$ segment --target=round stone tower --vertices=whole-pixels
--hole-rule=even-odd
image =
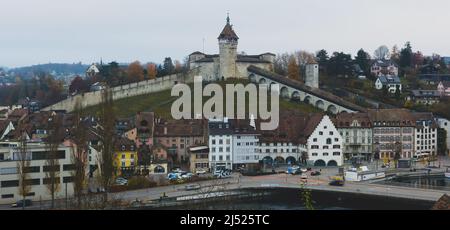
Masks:
[[[319,88],[319,66],[316,60],[310,58],[306,64],[305,71],[305,85],[306,85],[313,88]]]
[[[227,15],[227,22],[225,26],[220,34],[218,38],[219,46],[219,58],[220,62],[219,73],[219,79],[225,79],[233,77],[237,77],[236,72],[237,66],[236,68],[237,53],[238,37],[234,31],[230,23],[230,19]]]

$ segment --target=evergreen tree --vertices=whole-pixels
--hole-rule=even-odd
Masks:
[[[369,75],[370,71],[370,65],[369,60],[370,62],[370,58],[369,54],[362,49],[361,49],[357,52],[357,56],[355,58],[355,63],[359,65],[362,70],[363,70],[365,75]]]

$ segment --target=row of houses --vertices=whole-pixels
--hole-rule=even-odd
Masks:
[[[294,164],[300,162],[318,166],[341,166],[345,161],[354,158],[362,158],[366,160],[373,160],[374,153],[378,154],[380,159],[386,162],[393,160],[398,153],[400,158],[412,158],[418,155],[437,155],[437,131],[438,125],[432,113],[418,113],[403,109],[390,109],[388,110],[370,110],[366,113],[341,113],[334,118],[321,114],[304,114],[292,112],[283,112],[280,116],[280,122],[278,130],[267,132],[258,130],[258,122],[249,122],[226,119],[210,120],[208,133],[209,145],[209,168],[213,169],[218,168],[234,169],[260,163]]]

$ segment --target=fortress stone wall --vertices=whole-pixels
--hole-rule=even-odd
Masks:
[[[193,83],[194,76],[198,74],[198,69],[192,69],[187,73],[183,73],[170,75],[163,77],[155,79],[142,81],[125,85],[123,85],[111,88],[111,91],[113,95],[113,100],[115,100],[146,94],[168,90],[172,88],[175,84],[180,83]],[[68,112],[72,112],[79,100],[84,108],[97,105],[101,103],[102,97],[102,91],[94,91],[75,95],[57,103],[42,109],[43,111],[58,110],[65,110]]]

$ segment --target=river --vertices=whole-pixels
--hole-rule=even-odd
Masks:
[[[313,208],[317,210],[428,210],[433,206],[434,202],[389,197],[370,195],[339,192],[323,191],[312,191],[311,196],[313,203]],[[300,189],[277,188],[271,189],[270,195],[252,201],[238,200],[217,201],[173,207],[167,207],[163,209],[182,210],[306,210]]]

